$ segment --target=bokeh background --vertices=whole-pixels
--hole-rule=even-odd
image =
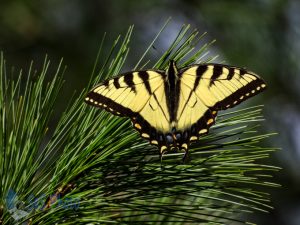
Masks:
[[[300,0],[294,0],[190,0],[182,1],[178,0],[118,1],[101,0],[87,1],[48,0],[32,1],[0,0],[0,50],[3,51],[9,67],[14,66],[14,71],[23,68],[28,68],[31,60],[35,60],[35,68],[41,68],[46,53],[54,65],[63,57],[64,63],[68,65],[65,75],[67,81],[59,103],[64,106],[75,89],[80,90],[86,85],[104,32],[107,32],[107,41],[104,47],[108,48],[112,45],[112,41],[120,33],[125,33],[129,25],[135,24],[134,35],[132,39],[131,50],[126,66],[128,70],[133,67],[143,52],[168,18],[172,17],[170,24],[150,52],[151,57],[158,59],[172,41],[183,24],[190,24],[201,32],[208,32],[204,40],[210,41],[216,38],[217,42],[210,48],[212,55],[220,55],[216,61],[249,68],[262,76],[267,82],[269,86],[268,91],[250,100],[250,104],[261,103],[265,105],[264,114],[266,118],[264,129],[270,132],[278,132],[278,135],[267,144],[282,148],[277,153],[272,155],[271,163],[283,168],[275,177],[276,182],[280,183],[283,187],[272,191],[274,210],[267,214],[256,214],[260,224],[300,225],[300,219],[300,41]]]

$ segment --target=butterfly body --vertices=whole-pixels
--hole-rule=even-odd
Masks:
[[[174,148],[187,151],[191,142],[198,140],[199,137],[208,133],[209,129],[215,122],[218,110],[223,110],[234,106],[265,89],[266,85],[264,81],[257,75],[242,68],[218,64],[197,64],[178,69],[175,62],[171,60],[166,71],[158,70],[154,70],[134,71],[126,73],[106,81],[92,89],[87,95],[85,99],[87,103],[104,109],[116,115],[130,118],[134,127],[140,134],[144,138],[148,140],[152,144],[158,146],[161,155],[165,152]]]

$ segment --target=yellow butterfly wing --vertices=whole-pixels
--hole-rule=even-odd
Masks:
[[[158,145],[163,141],[163,134],[170,130],[170,119],[165,94],[165,87],[164,83],[165,73],[161,71],[149,70],[145,71],[130,72],[106,81],[92,89],[87,95],[85,99],[86,102],[94,106],[102,108],[116,115],[130,117],[134,126],[140,133],[142,137],[149,140],[151,144]]]
[[[215,64],[205,64],[203,65],[195,65],[185,68],[179,72],[180,82],[180,92],[176,120],[176,127],[177,129],[187,133],[185,143],[181,143],[183,148],[187,149],[190,141],[197,140],[199,136],[208,133],[210,126],[214,124],[217,111],[232,107],[240,103],[250,97],[262,91],[266,88],[265,82],[257,75],[244,69],[230,66]]]

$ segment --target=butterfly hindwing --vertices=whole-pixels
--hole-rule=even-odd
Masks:
[[[189,81],[185,83],[183,78],[181,81],[181,88],[176,118],[177,123],[176,124],[176,129],[183,131],[185,137],[182,144],[186,144],[188,146],[190,142],[198,140],[198,137],[207,133],[210,126],[214,124],[216,115],[217,115],[217,111],[213,110],[210,106],[205,104],[202,99],[198,96],[193,87],[187,84]]]
[[[166,101],[164,85],[163,84],[158,86],[153,92],[147,102],[144,106],[138,113],[136,117],[132,119],[134,126],[141,134],[141,136],[149,140],[153,144],[158,145],[159,143],[163,145],[160,134],[167,133],[170,129],[170,118]]]

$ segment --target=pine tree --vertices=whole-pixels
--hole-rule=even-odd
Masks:
[[[57,123],[54,131],[49,133],[49,122],[52,117],[56,102],[62,90],[64,69],[61,61],[54,74],[49,74],[50,61],[46,58],[43,68],[40,72],[33,72],[33,63],[25,75],[21,70],[16,79],[7,72],[3,54],[1,55],[0,74],[0,165],[1,169],[0,206],[0,224],[41,224],[45,225],[62,224],[203,224],[246,223],[247,219],[243,214],[261,211],[266,212],[272,209],[269,195],[264,187],[278,187],[272,181],[272,174],[280,168],[270,165],[264,165],[262,159],[268,158],[270,153],[277,149],[263,146],[261,142],[274,134],[261,134],[258,129],[264,120],[262,114],[263,106],[257,106],[219,113],[216,124],[210,129],[210,133],[191,146],[190,155],[191,161],[185,164],[180,163],[183,153],[170,153],[163,158],[163,170],[158,154],[158,150],[141,139],[133,129],[128,119],[116,117],[106,112],[86,105],[83,100],[88,90],[102,80],[119,73],[126,61],[133,27],[130,27],[125,36],[116,39],[109,53],[103,56],[102,47],[106,42],[104,35],[88,87],[71,99],[68,106]],[[214,57],[203,60],[211,43],[198,48],[203,36],[196,30],[191,31],[190,26],[183,26],[173,43],[155,63],[146,60],[148,53],[163,30],[165,25],[147,49],[133,69],[150,68],[165,69],[169,59],[175,59],[181,67],[189,64],[212,61]],[[47,76],[52,78],[47,82]]]

